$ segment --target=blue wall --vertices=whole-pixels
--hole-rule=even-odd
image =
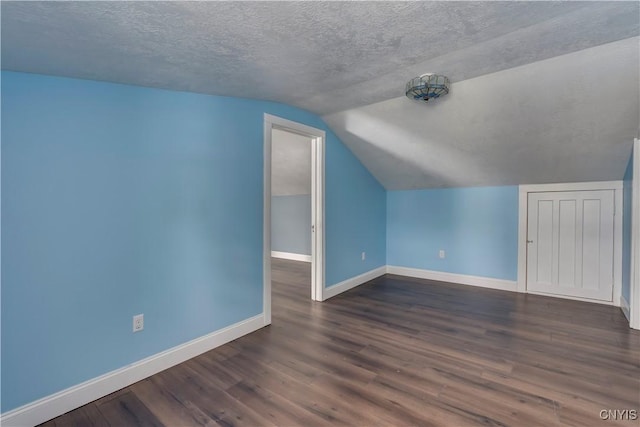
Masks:
[[[317,116],[282,104],[19,73],[2,72],[2,289],[1,302],[2,412],[14,408],[262,312],[263,116],[265,112],[326,130],[326,274],[327,286],[385,264],[385,191]],[[139,334],[131,333],[133,314],[145,314],[145,330]],[[360,262],[360,251],[367,251],[367,262]]]
[[[387,195],[387,263],[391,265],[510,280],[517,280],[518,206],[518,186],[502,187],[454,188],[446,189],[401,191],[389,191]],[[440,249],[445,250],[446,258],[440,259],[438,255]]]
[[[311,255],[311,195],[292,195],[288,196],[273,196],[271,204],[271,250],[276,251],[307,255]]]
[[[622,287],[621,292],[626,301],[630,303],[630,289],[631,281],[630,277],[631,263],[631,229],[632,207],[632,200],[633,158],[634,154],[632,151],[623,180],[623,237],[622,266]]]
[[[325,280],[327,284],[335,284],[386,264],[386,191],[343,144],[333,144],[331,150],[327,146],[325,188],[326,197],[325,204],[326,237],[325,258],[327,267]],[[366,252],[366,261],[361,260],[362,251]],[[336,138],[332,133],[330,139]],[[340,217],[340,221],[333,219]]]

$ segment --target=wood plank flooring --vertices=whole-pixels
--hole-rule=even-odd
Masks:
[[[532,295],[526,295],[387,275],[320,304],[310,301],[310,269],[307,263],[273,259],[272,325],[43,424],[48,427],[79,426],[316,426],[335,425],[374,426],[638,426],[638,420],[600,420],[602,409],[640,410],[640,333],[630,330],[619,308]]]

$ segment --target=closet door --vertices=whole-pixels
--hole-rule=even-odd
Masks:
[[[613,285],[614,190],[599,190],[595,191],[549,192],[529,193],[528,198],[527,273],[527,290],[554,295],[578,297],[604,301],[612,301]]]

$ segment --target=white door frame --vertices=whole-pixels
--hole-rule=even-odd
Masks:
[[[614,254],[613,267],[614,271],[613,296],[613,302],[607,302],[575,297],[554,296],[562,298],[620,306],[622,279],[622,195],[623,181],[606,181],[601,182],[560,183],[548,184],[519,185],[519,214],[518,237],[518,264],[517,291],[523,293],[538,293],[527,290],[527,243],[528,211],[528,193],[539,192],[552,192],[602,190],[614,190]]]
[[[630,292],[630,327],[636,329],[640,329],[640,139],[635,139],[633,149],[632,194],[631,242],[631,251]]]
[[[326,134],[325,131],[293,121],[265,113],[264,118],[264,193],[263,248],[263,311],[266,325],[271,323],[271,174],[272,132],[274,128],[298,134],[310,138],[312,146],[311,172],[312,228],[312,239],[311,258],[312,274],[311,299],[317,301],[323,301],[324,283],[324,243],[325,238],[324,227],[324,179],[325,175],[324,160]]]

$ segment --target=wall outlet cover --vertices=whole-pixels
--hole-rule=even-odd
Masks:
[[[143,330],[144,328],[144,314],[140,314],[138,315],[133,316],[133,332],[138,332]]]

